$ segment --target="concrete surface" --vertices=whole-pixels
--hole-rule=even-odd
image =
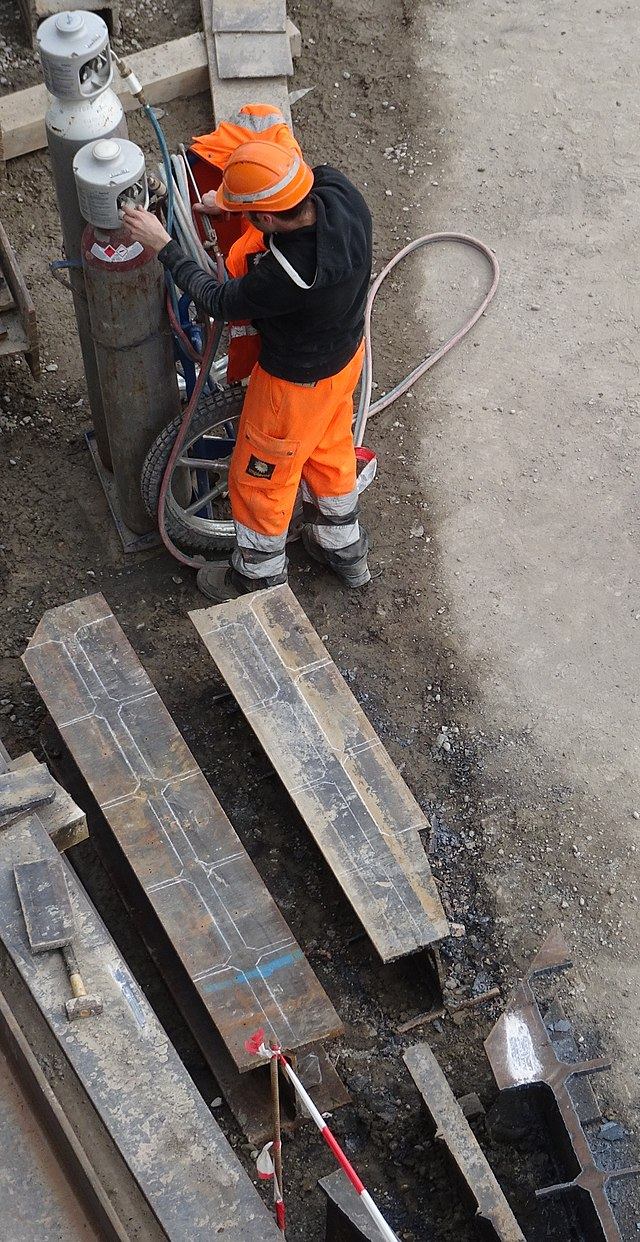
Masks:
[[[438,366],[423,397],[426,425],[422,464],[432,498],[452,631],[478,679],[487,787],[499,780],[514,812],[494,822],[487,811],[487,879],[502,912],[504,935],[524,960],[552,921],[564,924],[617,1068],[617,1097],[638,1115],[637,993],[640,987],[640,924],[637,914],[639,775],[640,573],[637,480],[640,343],[638,339],[638,58],[632,51],[639,16],[635,6],[588,0],[523,5],[519,0],[471,0],[463,5],[424,4],[415,28],[422,32],[418,66],[425,104],[441,113],[441,147],[433,159],[426,225],[474,232],[495,247],[503,272],[499,295],[475,334]],[[429,252],[421,262],[426,289],[421,315],[434,323],[434,292],[455,276],[457,308],[476,295],[485,274],[471,256],[436,261]],[[554,902],[560,874],[572,880],[569,900]]]

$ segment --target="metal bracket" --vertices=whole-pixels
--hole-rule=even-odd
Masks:
[[[551,933],[534,959],[526,975],[519,983],[507,1008],[494,1027],[484,1045],[497,1086],[502,1091],[535,1086],[546,1088],[549,1093],[559,1131],[560,1149],[566,1154],[570,1172],[577,1171],[565,1181],[539,1189],[535,1194],[540,1198],[557,1194],[570,1194],[573,1198],[586,1238],[595,1242],[621,1242],[621,1234],[607,1195],[609,1181],[640,1172],[639,1165],[608,1171],[598,1168],[569,1087],[572,1079],[610,1068],[610,1063],[602,1057],[574,1063],[560,1060],[541,1014],[532,985],[537,976],[570,967],[572,963],[561,933],[556,929]]]

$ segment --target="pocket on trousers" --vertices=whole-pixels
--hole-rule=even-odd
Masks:
[[[268,435],[255,425],[248,422],[244,429],[244,439],[242,445],[242,462],[240,472],[245,479],[250,478],[253,484],[258,485],[262,483],[274,487],[286,485],[299,466],[298,457],[300,446],[300,440],[282,439]]]

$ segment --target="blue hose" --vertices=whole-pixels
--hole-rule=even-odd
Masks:
[[[161,150],[166,173],[168,200],[167,211],[167,232],[173,233],[174,203],[172,179],[172,168],[170,156],[164,135],[158,120],[155,115],[151,106],[145,102],[143,106],[146,113],[154,128]]]

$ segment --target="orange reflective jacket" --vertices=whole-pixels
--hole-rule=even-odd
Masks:
[[[232,322],[228,324],[229,336],[227,382],[231,384],[249,376],[259,356],[261,341],[260,335],[249,320]],[[226,262],[226,267],[230,277],[237,278],[246,275],[251,264],[252,257],[264,253],[266,249],[262,233],[247,222],[246,230],[230,249]]]
[[[222,172],[229,156],[242,143],[258,138],[262,141],[270,141],[293,148],[302,159],[302,152],[285,121],[282,113],[277,107],[267,104],[246,104],[228,121],[224,121],[211,133],[192,139],[192,150],[201,158],[214,165]]]
[[[302,151],[285,121],[282,112],[272,104],[245,104],[236,115],[221,123],[213,132],[193,139],[191,150],[209,166],[205,170],[196,163],[192,169],[201,194],[209,190],[218,188],[227,159],[242,143],[258,138],[292,148],[302,158]],[[212,221],[229,275],[234,278],[246,275],[252,255],[262,254],[266,250],[261,233],[240,214],[230,219],[213,217]],[[249,376],[258,358],[260,347],[260,336],[248,320],[229,324],[229,339],[227,382],[234,383]]]

